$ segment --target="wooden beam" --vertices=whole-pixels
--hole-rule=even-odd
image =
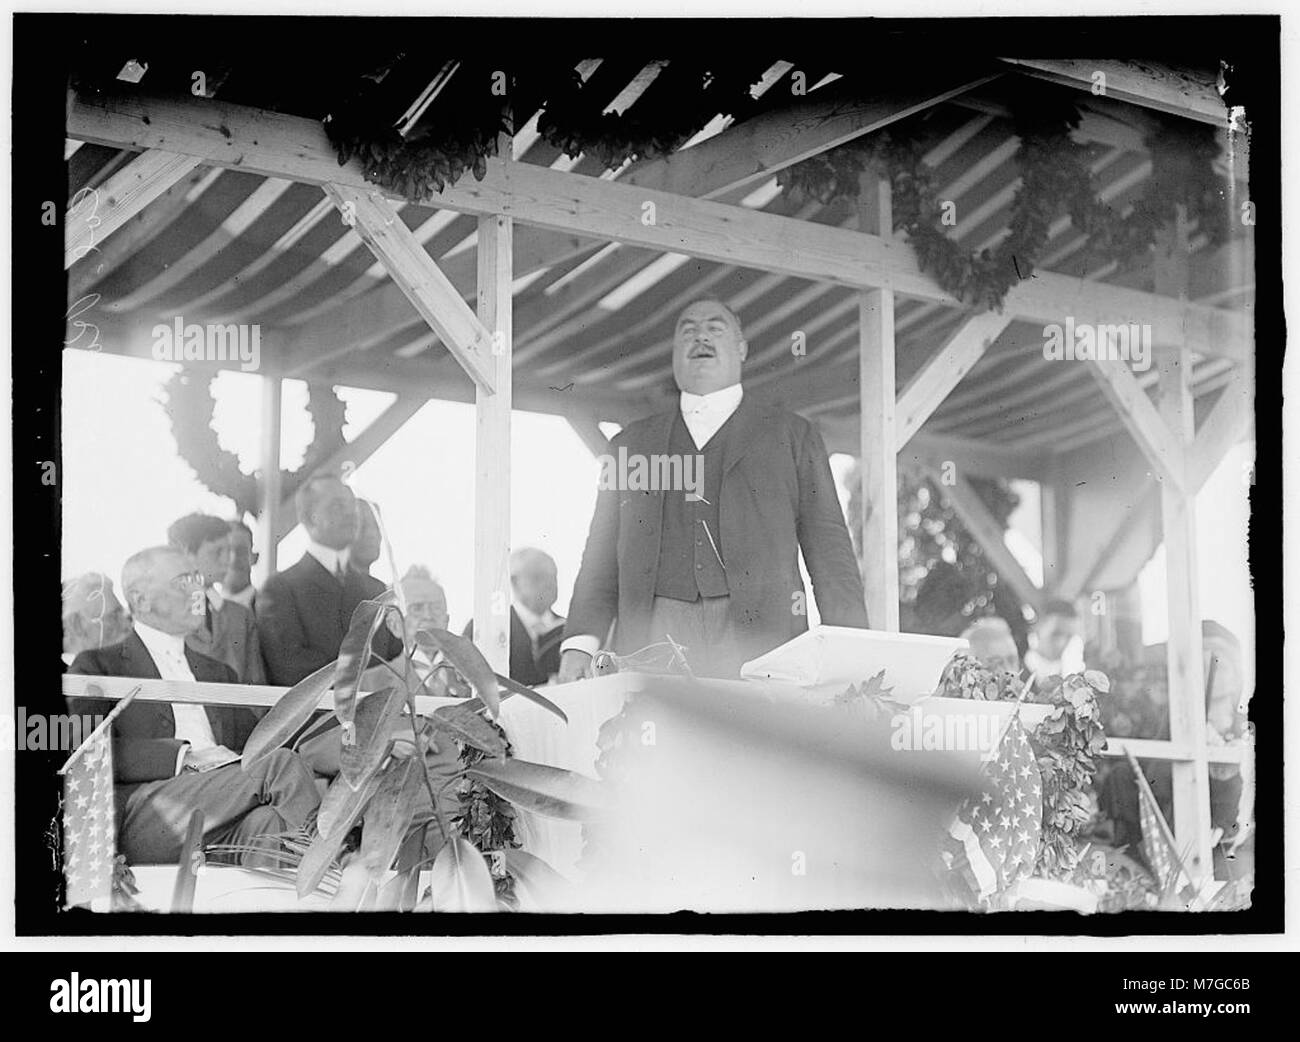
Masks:
[[[620,178],[620,182],[700,198],[714,198],[731,188],[747,187],[766,180],[783,169],[951,99],[998,78],[999,72],[983,70],[942,75],[937,84],[899,89],[896,83],[888,93],[865,99],[861,87],[843,83],[827,86],[792,104],[768,110],[697,145],[662,158],[637,165]],[[697,185],[712,185],[701,193]]]
[[[119,228],[197,167],[201,161],[198,157],[150,149],[136,157],[97,188],[78,192],[69,203],[65,218],[65,270],[92,253]]]
[[[494,670],[502,675],[509,673],[510,609],[509,558],[511,534],[512,283],[512,221],[507,216],[480,216],[478,234],[478,319],[493,337],[491,381],[495,394],[480,384],[476,391],[474,603],[474,640]]]
[[[581,420],[569,416],[568,421],[570,426],[594,457],[598,457],[609,454],[611,450],[610,442],[600,429],[599,424],[595,421]]]
[[[68,272],[69,302],[77,301],[92,289],[94,285],[111,274],[164,231],[190,206],[192,192],[205,182],[205,171],[196,166],[193,171],[166,190],[147,207],[122,224],[111,238],[97,242],[98,249],[72,265]]]
[[[492,362],[492,337],[412,233],[398,217],[391,203],[376,191],[367,191],[343,184],[325,184],[322,189],[342,214],[354,216],[357,233],[384,266],[396,284],[478,386],[490,394],[494,393],[496,367]]]
[[[316,470],[339,473],[346,462],[358,467],[368,459],[402,427],[427,402],[426,398],[413,394],[398,397],[358,435],[317,464]],[[277,542],[289,534],[298,523],[294,498],[286,497],[281,499],[276,517],[275,528]]]
[[[277,573],[277,549],[281,536],[279,532],[280,492],[280,470],[282,382],[278,374],[265,374],[262,379],[261,418],[261,513],[256,544],[259,554],[259,562],[263,570],[262,582]]]
[[[1045,591],[1058,596],[1069,560],[1069,526],[1071,503],[1071,489],[1066,475],[1058,460],[1054,459],[1049,472],[1049,478],[1040,484],[1040,532],[1043,562],[1043,579]]]
[[[934,486],[949,501],[967,529],[979,544],[992,564],[1001,581],[1007,583],[1021,600],[1040,612],[1045,602],[1044,592],[1031,581],[1005,543],[1004,530],[985,505],[965,475],[959,471],[955,476],[956,484],[946,483],[938,470],[930,470],[929,475]]]
[[[1186,480],[1180,483],[1164,482],[1161,487],[1161,517],[1166,555],[1167,614],[1168,634],[1166,653],[1169,699],[1169,740],[1189,750],[1192,759],[1173,763],[1174,834],[1193,884],[1198,886],[1212,875],[1211,825],[1207,748],[1207,734],[1195,496]],[[1179,451],[1190,451],[1195,435],[1192,386],[1192,353],[1184,348],[1159,355],[1159,415]],[[1186,219],[1181,206],[1174,227],[1163,231],[1156,242],[1156,287],[1166,293],[1186,292]]]
[[[1254,419],[1253,396],[1253,383],[1250,372],[1236,372],[1231,381],[1226,385],[1208,417],[1203,421],[1188,452],[1187,467],[1187,489],[1192,494],[1199,492],[1229,450],[1235,445],[1249,436]]]
[[[897,452],[894,317],[894,293],[888,288],[870,288],[859,295],[860,458],[863,500],[862,563],[869,625],[890,632],[899,632],[899,594],[897,504]],[[865,231],[891,238],[893,230],[890,182],[865,172],[861,179],[859,220]]]
[[[1029,76],[1093,92],[1099,83],[1104,84],[1104,97],[1152,109],[1228,129],[1228,113],[1213,77],[1154,63],[1103,59],[1037,59],[1006,58],[1000,59]],[[1104,82],[1097,79],[1098,73],[1104,77]]]
[[[909,382],[899,397],[897,408],[897,446],[900,450],[921,427],[979,360],[1011,321],[1010,316],[992,311],[975,314],[958,328],[941,348]]]
[[[515,163],[491,165],[482,182],[467,178],[432,198],[430,204],[473,214],[503,213],[521,222],[590,238],[604,239],[860,288],[883,288],[955,306],[959,303],[922,272],[911,247],[884,237],[838,229],[617,182]],[[163,148],[195,156],[211,164],[321,185],[332,183],[375,193],[357,160],[341,167],[319,124],[300,118],[198,98],[179,100],[122,92],[83,97],[75,94],[69,102],[68,136],[120,148]],[[1008,293],[1004,309],[1017,317],[1047,324],[1072,314],[1076,321],[1097,324],[1149,323],[1156,344],[1185,342],[1198,353],[1242,359],[1252,348],[1244,315],[1041,271]]]
[[[1123,361],[1099,359],[1083,363],[1090,372],[1162,482],[1181,491],[1186,480],[1184,446],[1174,437],[1136,378]],[[1162,353],[1156,356],[1156,365],[1164,366],[1166,356]]]

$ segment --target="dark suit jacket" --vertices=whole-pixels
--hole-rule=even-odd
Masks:
[[[356,608],[361,601],[378,597],[386,589],[380,581],[349,568],[342,584],[308,553],[298,563],[267,580],[258,595],[257,624],[269,684],[291,686],[321,667],[336,659]],[[377,654],[388,660],[400,651],[402,644],[384,628],[377,635],[373,646]]]
[[[824,624],[865,628],[868,624],[863,587],[822,439],[810,422],[788,411],[744,397],[729,422],[720,501],[720,551],[727,570],[731,618],[741,650],[748,659],[776,647],[807,629],[806,611],[798,613],[795,595],[804,593],[798,560],[801,547]],[[624,655],[650,643],[649,629],[662,534],[663,492],[601,490],[567,619],[566,636],[593,634],[604,640],[615,618],[614,649]],[[629,454],[666,455],[677,408],[630,424],[611,443],[614,455],[625,445]]]
[[[170,703],[134,701],[113,721],[113,757],[115,792],[120,806],[139,784],[173,777],[182,742],[175,737],[175,719]],[[143,642],[134,632],[119,644],[81,652],[68,670],[72,674],[158,679],[161,675]],[[257,716],[249,709],[227,706],[204,706],[216,743],[239,752],[257,723]],[[197,682],[235,684],[239,680],[231,667],[185,647],[186,658]],[[107,715],[116,703],[110,700],[74,698],[68,700],[73,714]]]
[[[560,624],[539,639],[538,653],[534,657],[531,638],[526,626],[512,605],[511,618],[509,677],[519,683],[530,687],[547,684],[553,674],[558,674],[560,655],[559,649],[564,629],[564,619],[560,617]],[[464,636],[473,639],[473,620],[465,627]]]

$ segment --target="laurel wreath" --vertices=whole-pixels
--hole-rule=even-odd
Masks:
[[[192,469],[196,477],[210,492],[234,500],[237,516],[259,514],[264,484],[260,477],[242,472],[237,455],[221,447],[212,424],[215,405],[210,378],[182,369],[164,385],[160,402],[168,416],[180,456]],[[342,431],[345,420],[345,404],[330,385],[309,383],[307,409],[313,424],[313,438],[305,453],[302,465],[295,471],[282,470],[280,476],[281,495],[292,496],[301,482],[328,456],[346,444]]]

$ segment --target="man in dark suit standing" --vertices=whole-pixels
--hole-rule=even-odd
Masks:
[[[127,706],[112,724],[113,760],[119,849],[132,864],[174,863],[180,855],[193,810],[204,811],[204,844],[229,843],[253,848],[235,858],[244,864],[276,866],[281,843],[272,836],[300,828],[320,803],[311,773],[295,753],[280,748],[246,773],[236,759],[258,719],[251,710],[226,706],[136,701]],[[203,622],[204,579],[184,553],[160,546],[133,555],[125,564],[121,586],[135,620],[135,631],[119,644],[81,652],[71,665],[70,673],[235,684],[235,670],[186,646],[186,636]],[[108,715],[113,702],[92,698],[70,699],[73,714]]]
[[[807,628],[805,595],[798,563],[801,549],[824,624],[867,627],[864,591],[822,439],[811,423],[790,412],[745,399],[740,380],[747,347],[738,317],[718,299],[704,299],[688,305],[675,324],[673,370],[681,395],[679,408],[632,423],[611,441],[611,455],[602,459],[601,488],[572,601],[562,651],[561,682],[587,675],[591,658],[614,624],[613,650],[625,655],[668,636],[688,648],[687,659],[697,674],[734,677],[743,662],[786,642]]]
[[[357,536],[359,521],[357,502],[351,490],[336,475],[320,474],[309,477],[295,493],[296,512],[310,539],[306,553],[294,566],[269,578],[258,594],[258,628],[270,684],[291,686],[336,658],[358,603],[381,596],[385,589],[383,583],[349,566],[349,547]],[[390,658],[400,650],[400,642],[382,627],[373,647],[383,658]]]

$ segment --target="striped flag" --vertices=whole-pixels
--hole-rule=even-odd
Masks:
[[[1191,898],[1187,889],[1191,884],[1178,853],[1172,833],[1160,809],[1148,782],[1132,752],[1126,750],[1130,766],[1134,773],[1139,795],[1139,820],[1142,837],[1140,847],[1144,859],[1157,881],[1162,895],[1170,895],[1177,891],[1180,897]]]
[[[950,826],[941,855],[945,867],[951,872],[950,882],[957,894],[971,904],[983,904],[1021,878],[1030,874],[1036,862],[1042,823],[1042,798],[1041,777],[1028,736],[1014,715],[992,759],[981,771],[982,790],[964,801]]]
[[[116,847],[112,754],[111,740],[108,728],[102,728],[87,740],[82,752],[65,768],[63,804],[63,867],[66,883],[66,906],[89,905],[97,899],[108,899],[111,895]]]

